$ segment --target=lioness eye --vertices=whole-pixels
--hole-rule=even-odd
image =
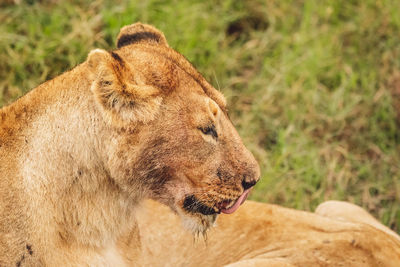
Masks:
[[[198,127],[198,129],[202,131],[202,133],[206,135],[210,135],[214,138],[216,139],[218,138],[218,134],[217,133],[214,125],[210,125],[212,126],[202,127]]]

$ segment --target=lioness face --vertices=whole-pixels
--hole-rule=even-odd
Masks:
[[[217,214],[234,212],[246,198],[250,189],[259,179],[259,166],[249,151],[246,149],[228,117],[223,96],[208,84],[200,74],[180,54],[169,48],[162,33],[150,26],[141,24],[135,24],[122,29],[118,39],[119,50],[110,53],[98,50],[91,52],[87,63],[95,75],[92,90],[106,121],[114,130],[112,140],[107,147],[109,155],[108,164],[111,176],[120,187],[133,196],[149,197],[166,204],[182,217],[185,226],[196,233],[204,233],[215,221]]]
[[[201,88],[193,82],[192,86],[198,90],[183,88],[178,90],[166,101],[167,107],[175,107],[163,110],[159,120],[155,120],[155,134],[143,157],[157,152],[157,161],[152,168],[162,170],[157,182],[150,185],[152,198],[168,205],[182,217],[186,226],[195,232],[204,232],[214,221],[218,213],[233,213],[246,198],[250,189],[257,181],[259,177],[259,168],[251,153],[244,147],[225,110],[203,92]]]

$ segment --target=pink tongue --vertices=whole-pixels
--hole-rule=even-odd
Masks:
[[[221,212],[226,214],[230,214],[236,211],[239,207],[246,199],[250,190],[251,189],[246,189],[243,193],[234,204],[233,206],[227,209],[221,209]]]

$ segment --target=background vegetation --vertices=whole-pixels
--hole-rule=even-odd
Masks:
[[[153,24],[164,32],[171,45],[192,61],[211,83],[227,96],[232,118],[245,142],[255,155],[262,166],[262,179],[251,196],[254,199],[300,209],[313,210],[320,202],[330,199],[348,200],[364,207],[395,231],[400,232],[400,9],[399,1],[382,0],[266,1],[239,1],[235,0],[213,1],[145,0],[137,1],[60,1],[8,0],[8,4],[3,1],[0,10],[0,106],[9,103],[44,81],[50,79],[84,61],[89,51],[96,47],[113,49],[118,31],[124,25],[139,21]]]

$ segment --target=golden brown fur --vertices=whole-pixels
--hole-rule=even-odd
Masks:
[[[263,204],[249,203],[231,216],[220,216],[216,227],[208,233],[208,247],[201,242],[193,243],[192,234],[205,233],[214,223],[219,212],[229,210],[259,178],[259,168],[252,155],[247,151],[227,116],[224,98],[180,54],[169,48],[164,35],[151,26],[138,23],[122,28],[117,40],[117,50],[110,52],[99,49],[91,51],[84,63],[52,80],[41,85],[11,105],[0,109],[0,266],[76,266],[187,265],[205,264],[212,265],[235,264],[235,266],[283,264],[305,265],[347,262],[378,264],[398,259],[400,246],[396,235],[366,216],[367,224],[342,222],[315,215]],[[150,198],[167,205],[169,209],[149,201],[140,208],[144,198]],[[190,232],[186,233],[177,221],[176,214]]]
[[[152,201],[147,201],[137,215],[141,238],[142,248],[141,253],[138,257],[137,266],[391,266],[395,267],[400,265],[400,237],[396,234],[378,222],[370,215],[359,207],[346,202],[330,201],[321,204],[314,213],[294,210],[268,204],[246,201],[240,209],[233,214],[219,216],[214,227],[209,231],[206,243],[199,239],[195,243],[191,234],[183,230],[179,222],[179,218],[162,205]]]
[[[185,226],[195,233],[204,233],[213,223],[219,211],[233,204],[244,192],[244,185],[253,185],[259,177],[259,168],[252,155],[247,151],[227,116],[224,97],[208,84],[183,56],[169,48],[163,34],[151,26],[138,23],[122,28],[117,41],[119,50],[109,52],[99,49],[90,52],[87,61],[54,79],[39,86],[11,105],[0,110],[0,266],[29,266],[34,265],[57,266],[120,266],[132,257],[129,247],[140,246],[134,214],[141,199],[151,198],[164,203],[181,216]]]

